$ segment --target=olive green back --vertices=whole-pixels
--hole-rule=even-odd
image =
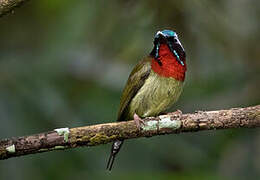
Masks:
[[[122,94],[120,102],[120,106],[118,114],[118,118],[117,121],[126,121],[131,119],[131,117],[128,117],[129,105],[131,101],[137,93],[138,91],[143,85],[148,77],[150,73],[151,69],[150,63],[152,59],[151,57],[146,57],[136,65],[129,76],[125,87]]]

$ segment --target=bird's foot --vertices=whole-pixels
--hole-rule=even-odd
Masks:
[[[141,129],[141,124],[144,125],[146,124],[144,122],[135,112],[134,116],[134,120],[137,127],[140,132]]]
[[[171,113],[173,115],[179,116],[182,115],[182,111],[178,109],[176,111]]]

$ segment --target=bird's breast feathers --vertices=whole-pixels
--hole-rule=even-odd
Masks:
[[[175,79],[171,77],[163,77],[159,75],[152,70],[149,76],[146,80],[145,82],[138,92],[132,100],[129,106],[129,115],[131,116],[135,113],[142,117],[153,116],[155,116],[168,109],[177,101],[182,91],[183,87],[183,82]]]

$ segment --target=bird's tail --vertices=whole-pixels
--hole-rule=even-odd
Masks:
[[[106,169],[110,171],[111,171],[114,161],[115,158],[117,153],[119,152],[122,145],[124,141],[117,140],[115,141],[114,142],[112,146],[110,155],[107,165]]]

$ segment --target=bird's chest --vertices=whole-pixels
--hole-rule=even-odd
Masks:
[[[132,100],[130,104],[129,114],[131,117],[135,113],[142,117],[153,116],[155,116],[165,111],[173,105],[178,99],[182,91],[183,83],[183,82],[173,79],[175,78],[168,77],[170,78],[160,76],[155,73],[152,70],[151,73],[140,90],[138,92],[134,98]]]

